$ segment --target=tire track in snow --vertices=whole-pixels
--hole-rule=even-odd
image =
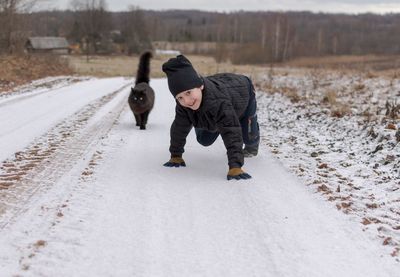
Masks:
[[[40,138],[35,141],[25,149],[15,153],[15,157],[4,161],[0,165],[0,229],[2,229],[10,223],[16,217],[29,208],[26,204],[35,193],[51,188],[53,184],[73,167],[75,163],[94,147],[98,142],[110,129],[124,108],[126,99],[122,98],[119,102],[116,109],[110,111],[103,116],[101,120],[97,120],[90,125],[90,119],[103,107],[109,103],[130,84],[126,84],[117,90],[110,93],[87,105],[75,113],[72,117],[68,118],[61,122]]]

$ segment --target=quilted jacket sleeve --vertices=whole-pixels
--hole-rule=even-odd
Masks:
[[[188,117],[185,111],[182,107],[177,104],[176,109],[175,118],[171,126],[170,131],[170,146],[169,150],[172,156],[181,156],[184,152],[184,147],[186,143],[186,138],[193,126]]]
[[[242,149],[243,143],[241,126],[238,118],[230,101],[222,101],[219,107],[217,115],[217,126],[223,140],[225,146],[227,150],[228,162],[229,168],[238,167],[243,167],[244,159]]]

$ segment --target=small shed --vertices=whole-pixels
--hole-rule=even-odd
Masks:
[[[26,50],[30,53],[43,53],[64,54],[68,54],[69,52],[69,44],[66,39],[67,38],[61,37],[29,37],[25,45]]]

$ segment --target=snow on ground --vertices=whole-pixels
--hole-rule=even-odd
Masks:
[[[90,77],[78,76],[59,76],[55,77],[48,77],[32,81],[24,85],[15,87],[8,91],[1,91],[0,98],[2,103],[4,98],[12,97],[14,101],[18,98],[20,98],[15,96],[18,95],[25,97],[30,97],[36,94],[46,92],[44,91],[52,90],[63,87],[63,86],[67,86],[74,82],[77,82],[90,79]],[[36,93],[32,93],[33,90]]]
[[[400,253],[400,142],[400,105],[398,101],[400,94],[400,80],[396,78],[381,78],[359,74],[345,75],[337,73],[311,72],[306,75],[288,71],[275,71],[259,78],[259,84],[268,93],[267,97],[259,97],[259,115],[264,132],[264,141],[275,155],[313,190],[322,194],[340,210],[352,216],[355,221],[359,221],[365,230],[387,247],[390,254],[398,257]]]
[[[95,83],[90,81],[76,83],[67,87],[63,86],[52,89],[40,89],[36,91],[12,98],[8,97],[4,99],[0,99],[0,118],[2,118],[2,122],[0,130],[0,160],[5,159],[19,150],[51,127],[57,124],[61,119],[68,118],[81,107],[88,104],[92,101],[100,96],[111,93],[109,91],[120,85],[123,78],[117,78],[114,80],[99,80]],[[125,81],[126,85],[130,82]]]
[[[262,126],[264,141],[259,156],[246,160],[245,168],[254,178],[247,181],[226,181],[227,160],[221,139],[211,147],[205,148],[196,143],[193,134],[189,135],[185,156],[187,168],[166,168],[161,165],[169,158],[169,127],[173,118],[174,102],[168,90],[165,79],[153,80],[151,84],[157,93],[156,104],[150,117],[147,131],[138,130],[126,102],[131,80],[113,78],[109,79],[92,79],[53,90],[22,99],[11,101],[15,96],[10,96],[0,109],[1,116],[14,121],[1,121],[0,208],[0,276],[268,276],[397,276],[399,264],[376,239],[362,231],[357,221],[340,213],[326,201],[307,187],[306,182],[287,171],[291,164],[274,158],[268,147],[268,126]],[[264,113],[269,101],[269,94],[259,94],[260,109],[263,125],[267,120]]]

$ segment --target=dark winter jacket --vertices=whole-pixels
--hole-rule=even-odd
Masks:
[[[170,133],[171,137],[170,151],[173,156],[180,156],[184,151],[184,147],[186,143],[186,138],[192,127],[200,128],[210,131],[216,131],[220,133],[227,150],[229,168],[238,167],[242,167],[244,160],[242,150],[243,142],[241,126],[239,121],[246,109],[248,105],[250,94],[250,81],[246,76],[227,73],[205,77],[203,78],[204,84],[204,88],[202,92],[202,102],[199,109],[195,111],[189,108],[182,107],[178,102],[176,105],[176,112],[174,121],[172,124]]]

